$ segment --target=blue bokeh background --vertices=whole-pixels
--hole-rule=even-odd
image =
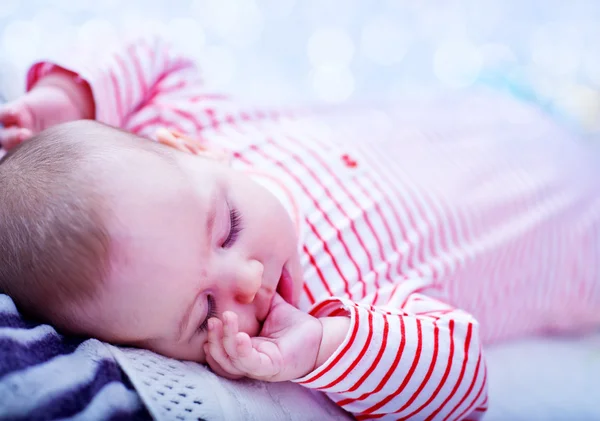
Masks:
[[[461,89],[484,81],[533,99],[547,108],[587,129],[598,130],[600,118],[600,47],[600,2],[593,0],[444,0],[172,0],[1,0],[0,5],[0,88],[9,97],[17,95],[23,88],[22,76],[29,63],[40,56],[59,57],[63,54],[93,55],[127,35],[148,29],[169,34],[178,45],[202,64],[207,82],[222,90],[234,92],[240,97],[262,103],[282,103],[314,101],[336,102],[403,95],[425,95],[440,89]]]

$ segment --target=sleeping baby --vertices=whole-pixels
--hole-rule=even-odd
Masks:
[[[0,142],[7,152],[0,165],[0,291],[11,296],[23,312],[53,324],[66,333],[92,336],[108,342],[145,348],[170,357],[208,364],[215,373],[230,378],[248,377],[268,381],[291,381],[322,392],[358,419],[480,419],[487,407],[487,373],[481,345],[539,333],[584,331],[600,325],[600,230],[600,162],[597,153],[532,108],[509,99],[481,93],[419,105],[405,103],[378,109],[350,108],[286,114],[249,108],[206,90],[193,63],[158,39],[144,39],[120,49],[101,63],[36,63],[28,72],[26,94],[0,109]]]

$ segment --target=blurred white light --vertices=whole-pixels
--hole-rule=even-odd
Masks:
[[[483,61],[482,55],[478,48],[467,41],[448,41],[440,44],[434,54],[434,73],[443,84],[451,88],[462,88],[472,85],[478,77],[482,67]]]
[[[24,78],[22,77],[23,73],[18,71],[17,67],[12,63],[10,61],[0,60],[0,91],[4,100],[11,100],[21,94],[24,89]],[[23,81],[20,83],[15,83],[15,81]]]
[[[207,84],[215,88],[222,88],[228,86],[232,80],[236,69],[236,61],[231,51],[222,47],[210,46],[205,48],[199,60],[199,64]]]
[[[33,18],[33,22],[40,27],[42,31],[61,29],[68,24],[67,16],[63,12],[58,9],[54,8],[42,8],[37,10]]]
[[[460,6],[465,4],[458,2],[413,2],[415,10],[414,14],[415,18],[414,28],[418,29],[420,33],[434,42],[449,39],[457,39],[466,37],[467,31],[464,12]]]
[[[121,37],[127,40],[136,39],[142,36],[149,34],[166,37],[169,37],[169,26],[162,20],[149,19],[139,15],[140,14],[134,14],[124,13],[119,16],[119,26]]]
[[[73,12],[84,11],[93,9],[95,1],[103,1],[101,0],[75,0],[77,1],[71,0],[50,0],[46,2],[53,6],[62,9],[66,11]]]
[[[337,103],[342,102],[350,97],[354,90],[354,79],[352,74],[347,68],[319,68],[311,73],[311,80],[314,91],[318,98],[326,102],[333,103]]]
[[[2,35],[2,45],[5,57],[10,60],[19,63],[23,63],[37,59],[38,49],[40,44],[41,36],[39,27],[31,21],[17,20],[7,23]]]
[[[259,40],[263,30],[264,24],[264,18],[261,11],[253,0],[246,0],[239,3],[236,13],[241,17],[237,22],[223,37],[232,45],[240,47],[245,47],[250,46]]]
[[[375,133],[379,136],[383,137],[391,133],[393,128],[393,124],[391,120],[390,115],[386,112],[378,110],[373,110],[371,111],[367,111],[368,115],[369,124],[374,133]]]
[[[562,80],[563,79],[554,74],[546,72],[533,64],[531,64],[524,68],[524,79],[530,82],[533,90],[538,98],[545,101],[558,96],[560,91],[564,89]]]
[[[562,27],[554,25],[546,25],[536,30],[532,36],[530,45],[531,51],[532,61],[546,72],[552,73],[558,75],[568,75],[577,71],[580,61],[579,51],[580,37],[577,33],[576,28],[568,27]]]
[[[93,2],[90,6],[91,6],[92,10],[97,11],[110,11],[121,7],[120,2],[120,0],[98,0]]]
[[[174,18],[167,24],[169,40],[173,42],[177,49],[183,53],[194,58],[199,58],[205,45],[205,33],[197,20],[189,18]]]
[[[290,80],[289,74],[283,71],[281,63],[269,57],[264,57],[253,55],[252,59],[246,60],[242,58],[245,63],[244,70],[244,81],[236,80],[235,92],[238,99],[242,98],[247,99],[252,102],[253,106],[270,106],[284,104],[289,104],[290,100],[298,97],[297,93],[293,89],[299,89],[298,84],[292,84]],[[248,83],[245,81],[252,81],[252,83]]]
[[[468,17],[469,33],[473,34],[475,31],[478,36],[488,37],[496,32],[499,25],[507,18],[506,13],[507,3],[503,1],[488,1],[484,2],[475,0],[476,1],[465,2],[465,9],[464,14]]]
[[[298,2],[298,6],[302,6],[299,12],[305,16],[305,19],[312,27],[330,25],[338,25],[342,26],[351,25],[356,19],[359,4],[359,0],[303,0]]]
[[[191,9],[206,29],[220,37],[224,37],[233,30],[238,25],[242,23],[243,17],[241,13],[240,8],[242,1],[238,0],[193,0],[191,4]]]
[[[118,37],[115,26],[109,21],[101,19],[92,19],[82,24],[77,32],[77,40],[78,48],[82,51],[88,51],[91,56],[97,56],[103,52],[117,45]]]
[[[307,46],[307,52],[309,60],[314,67],[334,67],[339,68],[346,67],[351,61],[354,54],[354,45],[351,38],[346,31],[336,28],[321,28],[313,32],[309,39]]]
[[[384,16],[378,16],[366,22],[368,23],[363,27],[361,37],[361,52],[363,55],[379,65],[391,65],[400,62],[404,57],[410,44],[412,37],[409,31],[403,28],[395,22]]]
[[[567,112],[571,117],[575,119],[586,128],[595,130],[599,128],[600,122],[600,93],[595,89],[579,84],[572,84],[565,89],[557,100],[557,104]]]
[[[263,12],[267,18],[280,19],[287,17],[291,14],[297,0],[261,0],[260,3]]]
[[[585,75],[596,87],[596,88],[600,88],[600,54],[596,51],[592,51],[588,51],[583,60],[583,71]]]
[[[0,18],[1,18],[13,15],[20,3],[20,0],[3,0],[1,1],[0,2]]]
[[[501,68],[505,69],[512,66],[517,62],[517,58],[511,49],[507,45],[494,43],[489,43],[482,46],[480,50],[482,55],[485,68],[492,68],[496,69]]]

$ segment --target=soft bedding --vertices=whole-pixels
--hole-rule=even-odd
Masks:
[[[79,420],[147,420],[152,419],[133,387],[106,345],[98,340],[66,337],[60,335],[50,326],[32,322],[21,317],[11,299],[5,295],[0,295],[0,420],[40,420],[70,419]]]
[[[293,383],[266,383],[249,380],[232,381],[218,377],[200,364],[176,361],[144,350],[118,348],[93,339],[66,337],[59,334],[50,326],[29,321],[22,317],[9,297],[0,293],[0,420],[82,420],[177,420],[211,421],[230,420],[258,421],[299,420],[350,420],[348,416],[325,397]]]

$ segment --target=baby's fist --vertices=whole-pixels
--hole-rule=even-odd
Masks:
[[[7,151],[33,135],[31,128],[33,120],[32,112],[24,100],[21,98],[0,108],[0,123],[5,127],[0,127],[0,146]]]
[[[4,150],[9,150],[25,140],[45,129],[64,122],[93,117],[93,99],[88,85],[75,82],[74,74],[61,70],[57,70],[42,78],[29,92],[12,102],[0,107],[0,123],[5,127],[0,127],[0,145]]]

